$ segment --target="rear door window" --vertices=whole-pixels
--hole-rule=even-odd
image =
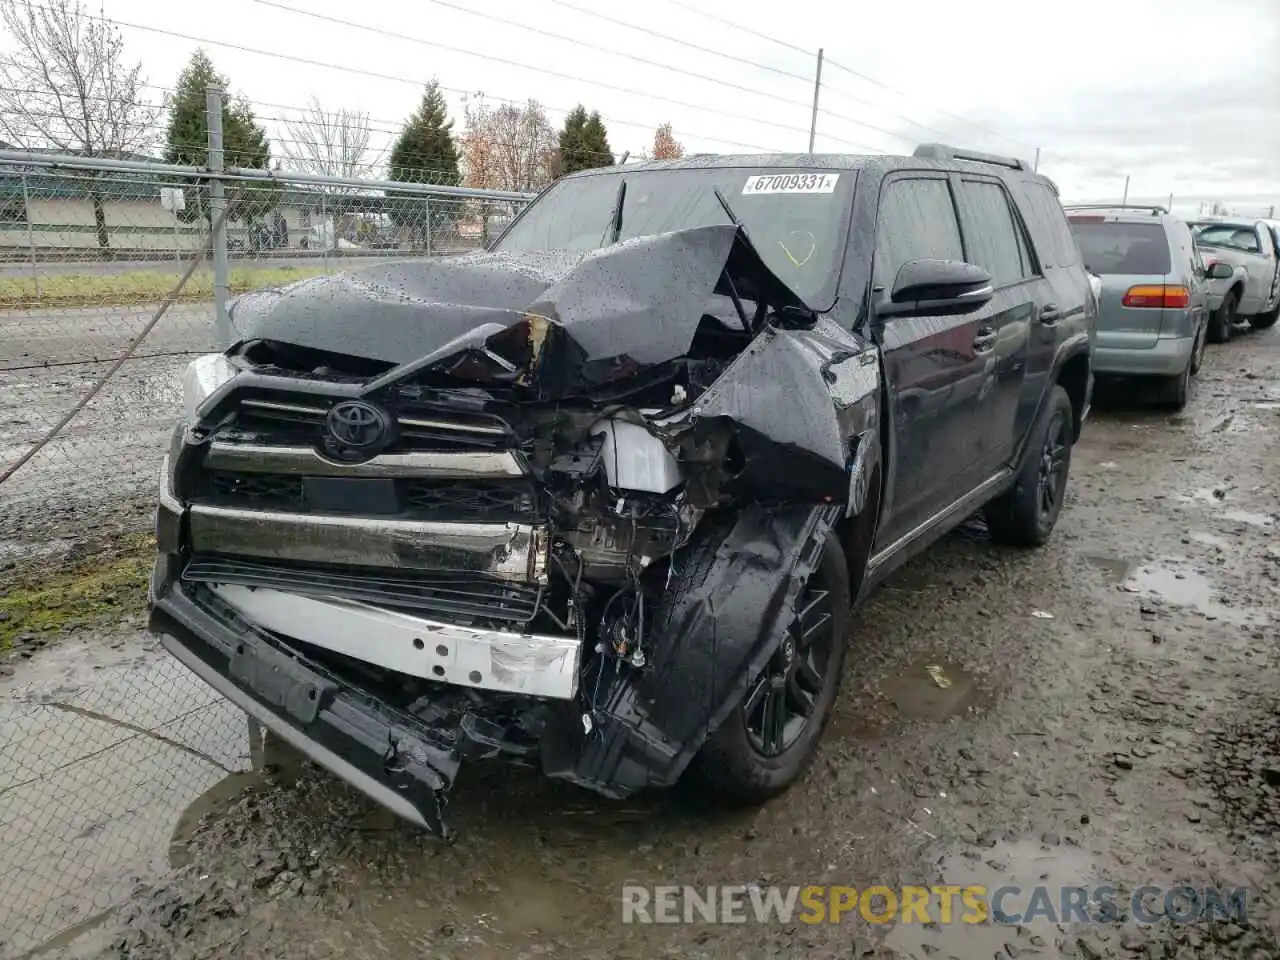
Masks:
[[[940,178],[900,178],[888,181],[882,190],[877,222],[875,264],[876,284],[891,289],[898,271],[904,263],[914,259],[933,259],[964,260],[963,245],[950,189],[947,180]]]
[[[966,179],[958,184],[957,203],[968,262],[984,267],[990,272],[997,287],[1019,282],[1032,272],[1024,268],[1023,255],[1019,242],[1018,229],[1003,188],[998,182]]]
[[[1099,275],[1167,275],[1171,269],[1171,260],[1168,240],[1162,224],[1095,220],[1080,218],[1071,218],[1070,226],[1086,268]]]

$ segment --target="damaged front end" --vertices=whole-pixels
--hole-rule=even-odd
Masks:
[[[700,227],[618,244],[581,257],[519,264],[493,254],[418,265],[426,273],[400,326],[368,327],[358,336],[342,324],[342,303],[404,302],[404,286],[374,273],[314,281],[238,303],[234,319],[244,339],[227,354],[196,361],[185,384],[189,410],[166,459],[157,525],[160,555],[151,589],[152,627],[172,653],[284,739],[408,819],[441,831],[441,807],[463,759],[504,758],[615,797],[674,783],[779,645],[798,594],[834,528],[863,508],[879,456],[879,366],[875,349],[808,307],[766,268],[739,227]],[[471,277],[509,276],[507,305],[467,288]]]

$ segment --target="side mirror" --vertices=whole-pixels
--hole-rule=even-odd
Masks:
[[[994,294],[991,274],[985,269],[963,261],[931,259],[916,259],[903,264],[896,276],[890,298],[875,309],[878,317],[932,316],[965,314],[978,309],[989,302]]]
[[[1206,275],[1211,279],[1226,279],[1233,276],[1234,270],[1232,266],[1225,262],[1219,261],[1213,263],[1209,268]]]

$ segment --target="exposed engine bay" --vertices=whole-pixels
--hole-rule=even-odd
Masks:
[[[206,615],[253,630],[307,680],[274,700],[306,731],[348,694],[399,716],[384,769],[416,769],[438,803],[462,759],[505,756],[613,796],[673,782],[782,636],[781,614],[815,563],[815,545],[862,507],[879,455],[879,365],[875,349],[804,303],[767,269],[740,228],[726,224],[645,237],[580,256],[517,263],[496,253],[373,268],[241,298],[231,316],[242,341],[188,372],[188,421],[174,433],[157,531],[162,557],[152,589],[161,633],[197,618],[179,604],[174,584]],[[261,694],[262,668],[240,642],[230,653],[229,675]]]

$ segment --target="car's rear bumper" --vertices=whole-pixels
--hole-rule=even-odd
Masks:
[[[201,585],[187,586],[177,577],[177,557],[160,555],[153,578],[149,630],[160,637],[163,647],[196,675],[283,740],[377,802],[416,824],[443,833],[442,809],[460,763],[457,747],[408,715],[384,705],[330,671],[303,658],[245,620]]]
[[[1095,374],[1118,376],[1174,376],[1182,373],[1191,359],[1195,343],[1195,337],[1158,337],[1151,346],[1139,348],[1133,345],[1116,345],[1107,343],[1105,335],[1100,332],[1094,350],[1092,363]]]

